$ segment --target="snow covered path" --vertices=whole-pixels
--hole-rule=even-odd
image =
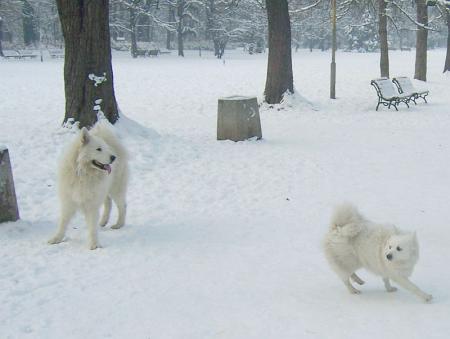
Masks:
[[[0,225],[0,338],[362,338],[448,338],[450,331],[449,210],[450,164],[450,77],[441,74],[444,50],[429,52],[429,75],[430,103],[396,111],[374,111],[376,96],[368,82],[378,74],[377,54],[338,53],[338,101],[328,101],[329,54],[303,51],[294,55],[294,79],[297,89],[311,104],[298,97],[288,100],[281,110],[261,108],[263,140],[237,143],[215,141],[217,98],[234,94],[259,95],[264,87],[266,61],[263,56],[248,56],[235,52],[223,62],[209,57],[201,59],[193,55],[183,60],[171,56],[133,60],[123,54],[114,56],[116,95],[120,106],[130,120],[124,118],[117,126],[132,154],[132,180],[128,196],[129,214],[127,225],[122,230],[101,229],[99,237],[104,249],[87,251],[85,224],[80,216],[70,224],[67,242],[52,247],[45,242],[54,229],[58,213],[55,185],[56,162],[63,146],[74,133],[60,128],[64,105],[61,61],[0,61],[0,92],[0,143],[9,146],[22,221]],[[359,296],[350,295],[325,263],[320,246],[333,206],[344,199],[355,202],[370,219],[392,222],[407,230],[417,230],[422,254],[412,280],[435,297],[432,304],[424,304],[404,290],[385,294],[381,280],[362,270],[361,275],[367,282]],[[392,52],[391,74],[412,76],[414,53]]]

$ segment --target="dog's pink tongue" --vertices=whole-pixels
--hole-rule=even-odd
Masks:
[[[104,168],[108,173],[109,175],[111,172],[111,166],[109,164],[105,164],[104,167]]]

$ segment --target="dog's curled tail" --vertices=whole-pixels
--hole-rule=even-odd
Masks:
[[[337,232],[339,235],[350,238],[356,236],[361,230],[361,223],[365,221],[364,217],[361,215],[355,206],[349,203],[345,203],[336,207],[331,220],[331,230]]]

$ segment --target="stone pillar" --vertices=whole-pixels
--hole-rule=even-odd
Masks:
[[[218,99],[217,140],[225,140],[242,141],[253,137],[262,138],[261,126],[259,113],[259,109],[256,97],[231,96]]]
[[[9,156],[8,149],[0,145],[0,223],[10,221],[15,221],[19,219],[19,215],[12,173]]]

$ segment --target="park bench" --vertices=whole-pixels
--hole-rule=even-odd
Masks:
[[[389,108],[389,110],[392,105],[398,112],[397,106],[401,103],[405,103],[409,109],[409,103],[411,96],[409,95],[405,95],[398,93],[394,85],[389,78],[380,78],[379,79],[375,79],[371,81],[371,85],[375,88],[378,96],[378,102],[376,108],[377,111],[380,104]]]
[[[143,56],[141,57],[146,57],[147,55],[147,50],[141,49],[136,49],[135,51],[136,57]]]
[[[155,57],[159,55],[160,54],[160,50],[158,49],[151,49],[153,50],[148,50],[148,56],[153,56]]]
[[[3,58],[8,59],[20,59],[20,57],[21,57],[19,52],[15,50],[3,50]]]
[[[28,58],[33,59],[38,57],[38,55],[33,53],[32,51],[22,50],[23,51],[17,50],[6,50],[4,51],[3,52],[4,56],[2,56],[6,59],[24,59]]]
[[[418,91],[414,86],[411,81],[408,77],[397,77],[392,79],[393,83],[397,86],[398,91],[403,95],[409,95],[411,100],[416,104],[416,99],[421,98],[427,103],[426,97],[429,93],[429,91],[428,90]]]
[[[48,51],[51,58],[54,59],[60,58],[64,58],[64,51],[59,49],[54,49],[56,50],[50,50]]]
[[[20,55],[20,59],[24,59],[28,58],[30,59],[34,59],[38,57],[38,54],[35,54],[34,52],[27,50],[19,50],[18,52]]]

